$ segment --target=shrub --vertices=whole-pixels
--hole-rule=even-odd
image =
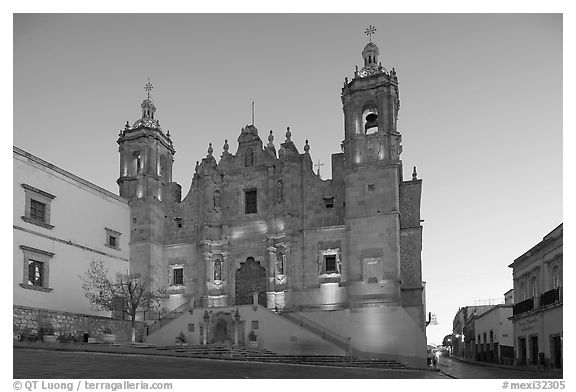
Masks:
[[[72,334],[68,332],[64,332],[57,337],[57,341],[61,343],[76,343],[80,340],[78,336],[72,335]]]
[[[185,336],[183,332],[179,332],[181,333],[176,337],[176,343],[179,344],[183,344],[188,342],[188,340],[186,336]]]

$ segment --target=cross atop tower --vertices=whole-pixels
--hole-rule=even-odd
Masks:
[[[319,159],[318,162],[318,163],[314,165],[317,169],[317,175],[320,176],[320,167],[325,165],[322,162],[321,164]]]
[[[148,80],[147,83],[144,88],[147,92],[147,99],[150,100],[150,92],[153,88],[153,86],[150,82],[150,78],[148,76]]]
[[[365,34],[369,36],[369,39],[371,43],[371,36],[375,33],[376,29],[374,26],[370,25],[365,31]]]

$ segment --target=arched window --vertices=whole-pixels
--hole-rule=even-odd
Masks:
[[[284,275],[284,254],[283,252],[279,250],[276,255],[277,260],[276,264],[277,274],[282,275]]]
[[[552,272],[552,283],[553,289],[558,289],[560,286],[560,277],[559,268],[558,266],[554,266]]]
[[[537,296],[537,281],[536,277],[533,277],[531,281],[530,293],[533,299],[534,298]]]
[[[521,283],[520,285],[519,300],[520,302],[526,299],[526,288],[524,283]]]
[[[214,281],[221,281],[222,275],[222,261],[219,259],[217,259],[214,263]]]
[[[141,152],[137,151],[136,150],[133,154],[134,161],[136,174],[137,173],[140,173],[142,170],[142,165],[143,165]]]

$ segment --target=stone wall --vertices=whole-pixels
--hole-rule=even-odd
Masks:
[[[13,305],[13,330],[14,334],[27,332],[29,334],[37,335],[41,327],[52,326],[55,335],[69,334],[78,338],[82,343],[84,333],[88,333],[90,337],[101,338],[105,329],[109,328],[116,337],[116,342],[129,342],[131,339],[131,324],[130,320],[125,320],[66,312]],[[136,322],[136,341],[142,341],[145,335],[146,327],[145,323],[140,322]]]

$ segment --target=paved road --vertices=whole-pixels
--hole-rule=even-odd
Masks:
[[[439,372],[428,370],[391,370],[326,367],[274,364],[265,363],[166,357],[162,356],[52,351],[44,350],[14,349],[13,377],[17,379],[52,379],[56,378],[95,379],[103,378],[118,379],[207,379],[220,378],[299,379],[342,379],[346,378],[367,379],[371,378],[382,379],[401,379],[448,378]]]
[[[477,365],[463,362],[453,358],[442,356],[440,359],[438,367],[442,372],[454,378],[471,379],[541,379],[562,378],[561,372],[543,372],[535,370],[524,370]]]

